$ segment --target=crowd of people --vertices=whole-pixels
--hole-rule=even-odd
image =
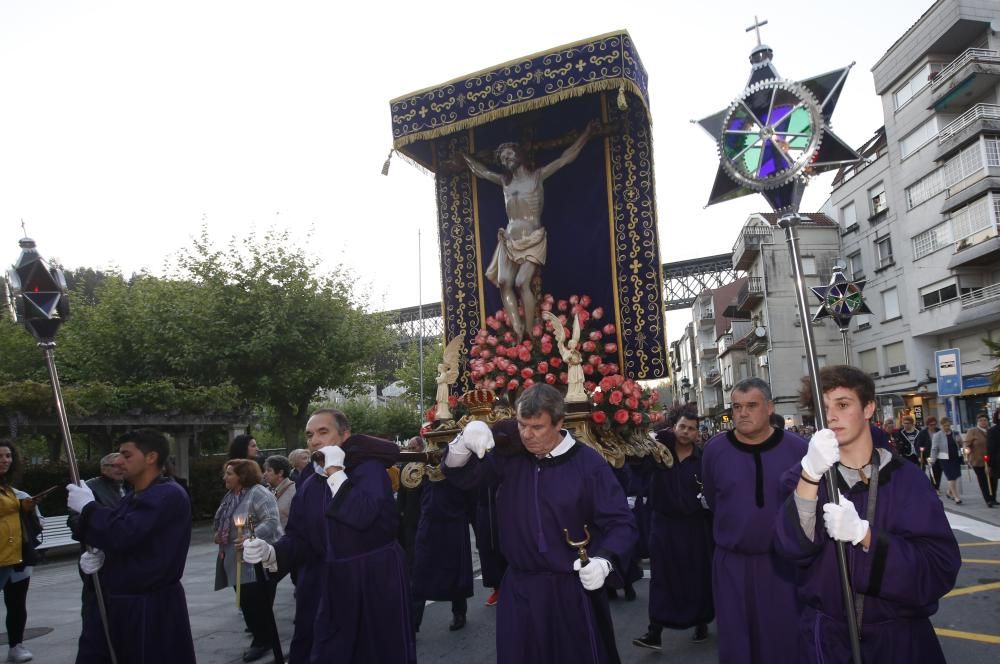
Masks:
[[[876,406],[871,378],[853,367],[824,367],[820,375],[827,428],[804,439],[776,416],[768,383],[754,377],[732,389],[733,427],[704,441],[697,411],[691,406],[677,407],[652,436],[669,451],[670,464],[635,458],[616,470],[566,428],[563,394],[548,385],[536,385],[520,395],[515,418],[491,424],[473,419],[442,452],[439,473],[418,483],[400,481],[400,448],[395,443],[353,432],[344,414],[331,408],[313,412],[305,428],[306,448],[263,459],[252,436],[236,436],[219,471],[226,491],[212,524],[218,550],[215,589],[233,588],[250,639],[243,661],[283,657],[272,606],[276,587],[287,576],[295,588],[294,630],[287,657],[289,662],[416,662],[416,639],[427,600],[451,603],[451,631],[464,629],[473,588],[471,525],[496,622],[497,662],[620,662],[610,601],[621,590],[634,601],[633,583],[644,574],[639,561],[649,558],[648,629],[631,642],[635,647],[661,650],[663,629],[691,630],[694,642],[704,642],[715,620],[720,663],[848,661],[851,646],[845,620],[855,615],[865,661],[944,662],[930,618],[955,582],[961,559],[936,488],[946,478],[946,497],[961,502],[954,485],[963,456],[974,470],[987,505],[995,506],[996,476],[990,460],[1000,458],[1000,422],[983,417],[962,437],[931,416],[921,430],[908,415],[898,430],[869,424]],[[183,664],[196,661],[182,580],[191,535],[190,498],[165,470],[168,440],[155,430],[137,430],[120,437],[117,451],[101,459],[101,476],[69,487],[70,527],[81,545],[80,568],[84,581],[77,662],[122,662]],[[10,662],[32,659],[23,642],[27,590],[39,528],[34,498],[12,488],[19,457],[11,442],[0,442],[0,523],[11,537],[0,539],[0,582],[7,608]],[[844,546],[855,601],[849,612],[839,587],[836,546]],[[832,498],[822,477],[834,470],[839,494]],[[407,442],[405,451],[421,452],[425,442],[419,436]]]

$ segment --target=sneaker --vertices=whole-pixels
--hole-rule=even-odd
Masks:
[[[693,642],[698,643],[705,642],[708,638],[708,626],[705,624],[698,624],[695,628],[694,634],[692,638]]]
[[[497,606],[499,590],[497,588],[488,598],[485,603],[486,606]]]
[[[22,644],[16,644],[10,648],[7,660],[11,662],[19,663],[28,662],[33,659],[32,653]]]
[[[633,640],[633,645],[642,648],[658,651],[662,651],[662,644],[660,635],[656,635],[648,632],[646,634]]]

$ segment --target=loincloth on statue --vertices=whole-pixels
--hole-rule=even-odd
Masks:
[[[499,286],[499,277],[501,270],[510,272],[512,279],[517,268],[527,262],[541,266],[545,265],[547,250],[547,236],[544,228],[538,228],[526,236],[518,239],[513,239],[506,229],[499,229],[498,234],[498,244],[486,272],[487,279],[495,285]]]

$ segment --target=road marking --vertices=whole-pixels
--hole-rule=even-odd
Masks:
[[[1000,527],[995,526],[951,512],[945,512],[952,529],[962,531],[985,540],[995,541],[1000,539]]]
[[[983,542],[961,543],[958,545],[961,547],[974,547],[991,546],[1000,545],[1000,541],[986,541],[988,542]]]
[[[976,585],[955,589],[945,595],[945,598],[993,590],[1000,589],[1000,582],[994,582],[992,583]]]
[[[1000,644],[1000,636],[985,634],[981,634],[941,628],[935,628],[935,632],[939,636],[956,638],[994,644]]]
[[[996,565],[1000,564],[1000,560],[986,559],[969,559],[963,558],[962,561],[964,563],[977,564],[981,564]]]

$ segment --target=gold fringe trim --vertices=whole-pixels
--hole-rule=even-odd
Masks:
[[[641,90],[635,82],[628,79],[612,78],[591,82],[537,98],[498,108],[472,118],[468,118],[454,123],[422,131],[395,139],[392,147],[398,150],[412,143],[442,137],[466,129],[483,125],[504,118],[553,105],[567,99],[576,98],[592,93],[621,89],[629,91],[641,101],[648,122],[652,125],[652,118]]]

